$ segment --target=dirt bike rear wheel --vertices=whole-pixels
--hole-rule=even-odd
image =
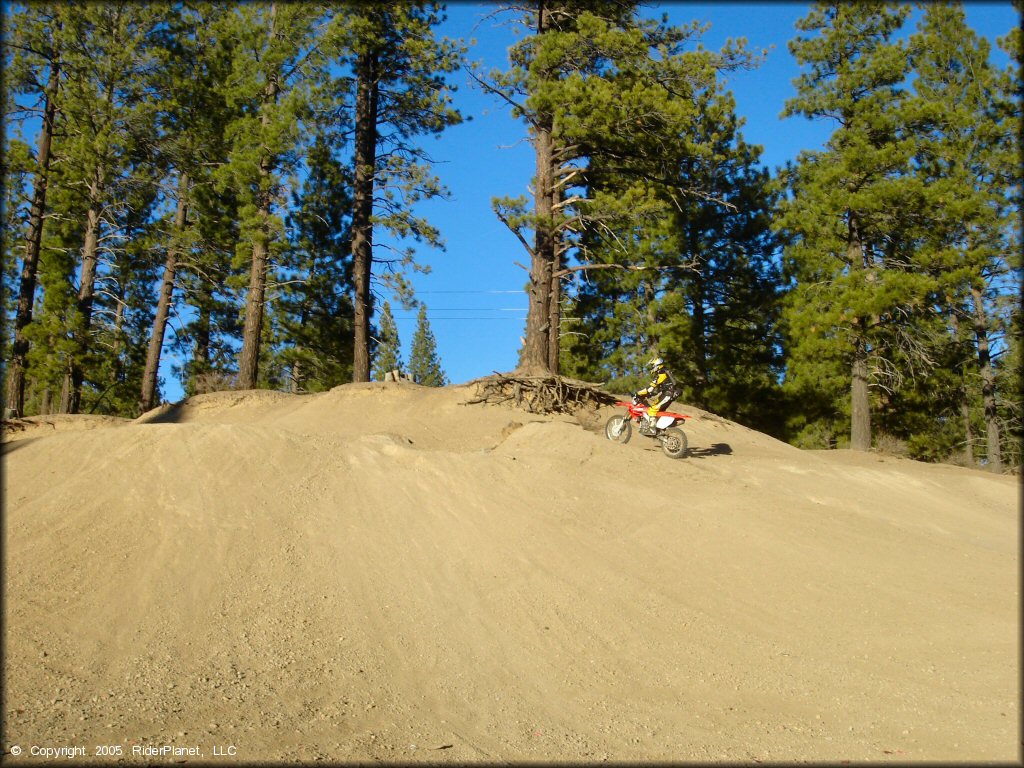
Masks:
[[[605,435],[610,440],[621,444],[625,444],[630,440],[632,432],[632,427],[629,419],[621,415],[617,415],[610,418],[606,424],[605,429]]]
[[[671,458],[682,458],[686,456],[688,449],[688,442],[685,433],[679,428],[671,427],[664,430],[660,437],[663,450],[665,454]]]

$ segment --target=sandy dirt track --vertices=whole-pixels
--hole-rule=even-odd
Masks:
[[[674,462],[638,435],[626,446],[609,443],[598,429],[615,409],[544,418],[510,408],[465,404],[473,388],[428,389],[409,384],[352,384],[316,396],[238,391],[200,396],[132,421],[67,417],[31,420],[4,435],[4,763],[42,763],[29,749],[83,747],[92,760],[98,745],[118,745],[127,762],[211,761],[582,762],[616,761],[1015,762],[1021,760],[1019,480],[978,471],[844,451],[805,452],[685,405],[691,456]],[[172,759],[131,755],[163,745],[199,752]]]

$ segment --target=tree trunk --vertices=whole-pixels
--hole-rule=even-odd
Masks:
[[[692,311],[692,329],[691,336],[697,373],[693,383],[695,404],[706,408],[705,387],[709,377],[707,343],[707,321],[704,304],[706,291],[704,272],[702,268],[690,276]],[[703,268],[706,260],[702,253],[693,229],[688,227],[689,259],[700,260]]]
[[[558,305],[552,306],[553,286],[556,258],[556,239],[553,226],[554,194],[552,173],[553,153],[552,127],[549,122],[535,126],[536,177],[534,183],[535,217],[535,242],[531,260],[529,287],[529,299],[525,341],[521,362],[522,370],[551,372],[550,359],[550,341],[552,334],[552,313],[557,313]]]
[[[872,442],[868,377],[866,329],[866,323],[862,317],[854,320],[854,349],[852,367],[851,400],[851,449],[861,451],[870,451]],[[851,269],[863,270],[865,257],[857,216],[852,211],[849,215],[849,236],[847,258]]]
[[[965,398],[961,402],[960,409],[965,435],[963,454],[963,460],[966,466],[970,467],[974,467],[973,442],[970,408],[965,396],[967,390],[963,390],[960,395]]]
[[[260,159],[259,175],[258,210],[259,225],[253,239],[249,289],[247,293],[242,348],[240,352],[238,379],[236,385],[238,389],[255,389],[258,381],[259,360],[262,337],[268,258],[269,224],[273,195],[267,184],[277,159],[265,149]],[[280,88],[277,72],[267,72],[268,78],[264,91],[262,104],[261,125],[265,131],[271,121],[270,108],[276,101]],[[277,4],[272,2],[270,9],[270,26],[268,35],[272,40],[276,32],[275,24]]]
[[[255,389],[257,385],[260,348],[261,344],[268,259],[268,251],[264,232],[259,232],[254,240],[252,254],[250,281],[247,294],[242,348],[240,353],[238,378],[236,388],[241,389]]]
[[[192,388],[195,392],[199,390],[203,379],[211,370],[211,320],[213,299],[212,290],[205,280],[200,285],[200,293],[197,304],[197,314],[196,319],[192,325],[192,334],[194,341],[191,369],[192,373]]]
[[[999,426],[996,398],[995,375],[992,365],[988,336],[988,326],[982,293],[978,288],[972,288],[974,316],[974,330],[977,342],[978,359],[982,383],[982,396],[987,432],[986,436],[988,467],[991,472],[1002,473],[1000,424]]]
[[[89,201],[82,253],[82,265],[77,306],[77,318],[73,322],[71,333],[75,342],[65,378],[61,401],[63,413],[80,413],[82,386],[84,382],[84,360],[89,348],[89,332],[91,327],[92,311],[99,254],[99,229],[105,191],[105,178],[106,170],[105,159],[101,156],[97,161],[89,187]],[[115,83],[109,81],[100,98],[109,104],[114,99]]]
[[[292,366],[290,374],[290,384],[289,391],[293,394],[302,393],[304,380],[308,375],[300,359],[296,359]],[[299,321],[299,327],[305,327],[310,315],[310,301],[305,297],[300,304]],[[317,275],[317,261],[315,257],[310,260],[306,280],[311,283]],[[298,356],[303,350],[303,345],[296,343],[294,353]]]
[[[551,285],[549,298],[548,345],[548,355],[547,359],[548,369],[551,374],[558,375],[559,371],[561,308],[561,277],[559,273],[560,259],[552,263]]]
[[[59,67],[54,64],[51,68],[45,94],[44,115],[40,133],[37,166],[20,282],[18,302],[16,313],[12,354],[9,366],[5,401],[6,407],[19,417],[24,416],[25,388],[25,376],[29,343],[24,331],[32,318],[43,227],[45,215],[52,139],[57,110],[57,91],[59,84]]]
[[[525,372],[551,373],[552,319],[559,308],[552,305],[553,295],[561,292],[555,290],[552,281],[560,279],[554,276],[557,259],[556,240],[553,224],[555,181],[553,172],[554,162],[553,119],[551,115],[539,115],[533,127],[536,170],[534,185],[535,237],[531,261],[528,295],[528,309],[524,342],[520,357],[519,368]],[[537,37],[547,32],[547,13],[544,2],[540,2],[537,12]],[[554,345],[557,346],[557,331],[555,331]]]
[[[973,439],[967,381],[966,380],[964,363],[957,354],[958,360],[955,366],[955,372],[960,379],[958,395],[960,402],[960,411],[964,432],[963,460],[966,466],[974,466],[973,445]],[[956,310],[950,310],[950,319],[953,336],[954,348],[959,348],[960,328]],[[948,306],[953,306],[953,299],[947,295],[946,302]]]
[[[370,382],[370,319],[373,309],[371,288],[373,228],[372,221],[377,135],[377,111],[379,92],[379,63],[376,51],[370,51],[359,55],[356,67],[357,77],[355,156],[355,174],[353,195],[352,238],[353,278],[355,294],[354,309],[354,340],[352,381],[357,382]]]
[[[145,367],[143,375],[140,402],[140,412],[144,413],[155,407],[158,372],[162,347],[171,306],[178,256],[178,247],[172,246],[168,250],[158,301],[157,309],[149,342]],[[187,199],[189,184],[188,174],[182,172],[179,177],[178,188],[178,197],[175,218],[175,232],[180,236],[185,230],[187,215]]]
[[[863,339],[859,338],[855,342],[854,360],[852,366],[851,403],[851,449],[861,451],[869,451],[871,447],[871,430],[869,400],[868,373],[866,345]]]
[[[72,396],[73,388],[72,383],[73,377],[71,360],[68,360],[65,374],[63,378],[58,410],[57,412],[62,414],[73,413],[72,409]]]
[[[127,285],[125,280],[118,278],[117,283],[116,306],[113,327],[114,331],[112,340],[111,351],[115,379],[119,378],[123,370],[121,355],[125,348],[123,329],[124,324],[127,294]],[[118,267],[126,275],[127,266],[123,263]]]
[[[82,264],[78,294],[76,326],[72,331],[75,341],[74,352],[69,364],[62,393],[62,412],[75,414],[79,413],[81,402],[81,391],[84,380],[83,360],[88,348],[88,343],[99,253],[98,249],[101,208],[100,198],[103,182],[104,171],[101,166],[96,172],[96,176],[90,187],[90,203],[87,213],[86,227],[82,252]]]

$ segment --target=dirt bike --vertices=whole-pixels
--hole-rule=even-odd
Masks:
[[[634,397],[633,402],[617,401],[616,405],[627,408],[628,415],[617,415],[610,418],[605,427],[605,435],[611,441],[623,444],[628,442],[632,434],[632,421],[636,421],[641,435],[653,438],[659,441],[665,454],[672,458],[682,458],[687,455],[688,443],[685,433],[675,425],[685,423],[687,415],[665,411],[658,411],[656,418],[652,424],[647,413],[648,405]]]

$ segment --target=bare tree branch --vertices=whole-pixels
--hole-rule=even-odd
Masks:
[[[469,76],[474,80],[487,92],[498,96],[514,108],[519,110],[527,120],[531,122],[528,112],[525,107],[517,102],[505,93],[476,75],[473,71],[466,69]]]
[[[534,250],[526,239],[522,234],[518,227],[513,226],[506,216],[500,211],[500,210],[495,212],[498,217],[518,239],[532,258],[534,255]]]

